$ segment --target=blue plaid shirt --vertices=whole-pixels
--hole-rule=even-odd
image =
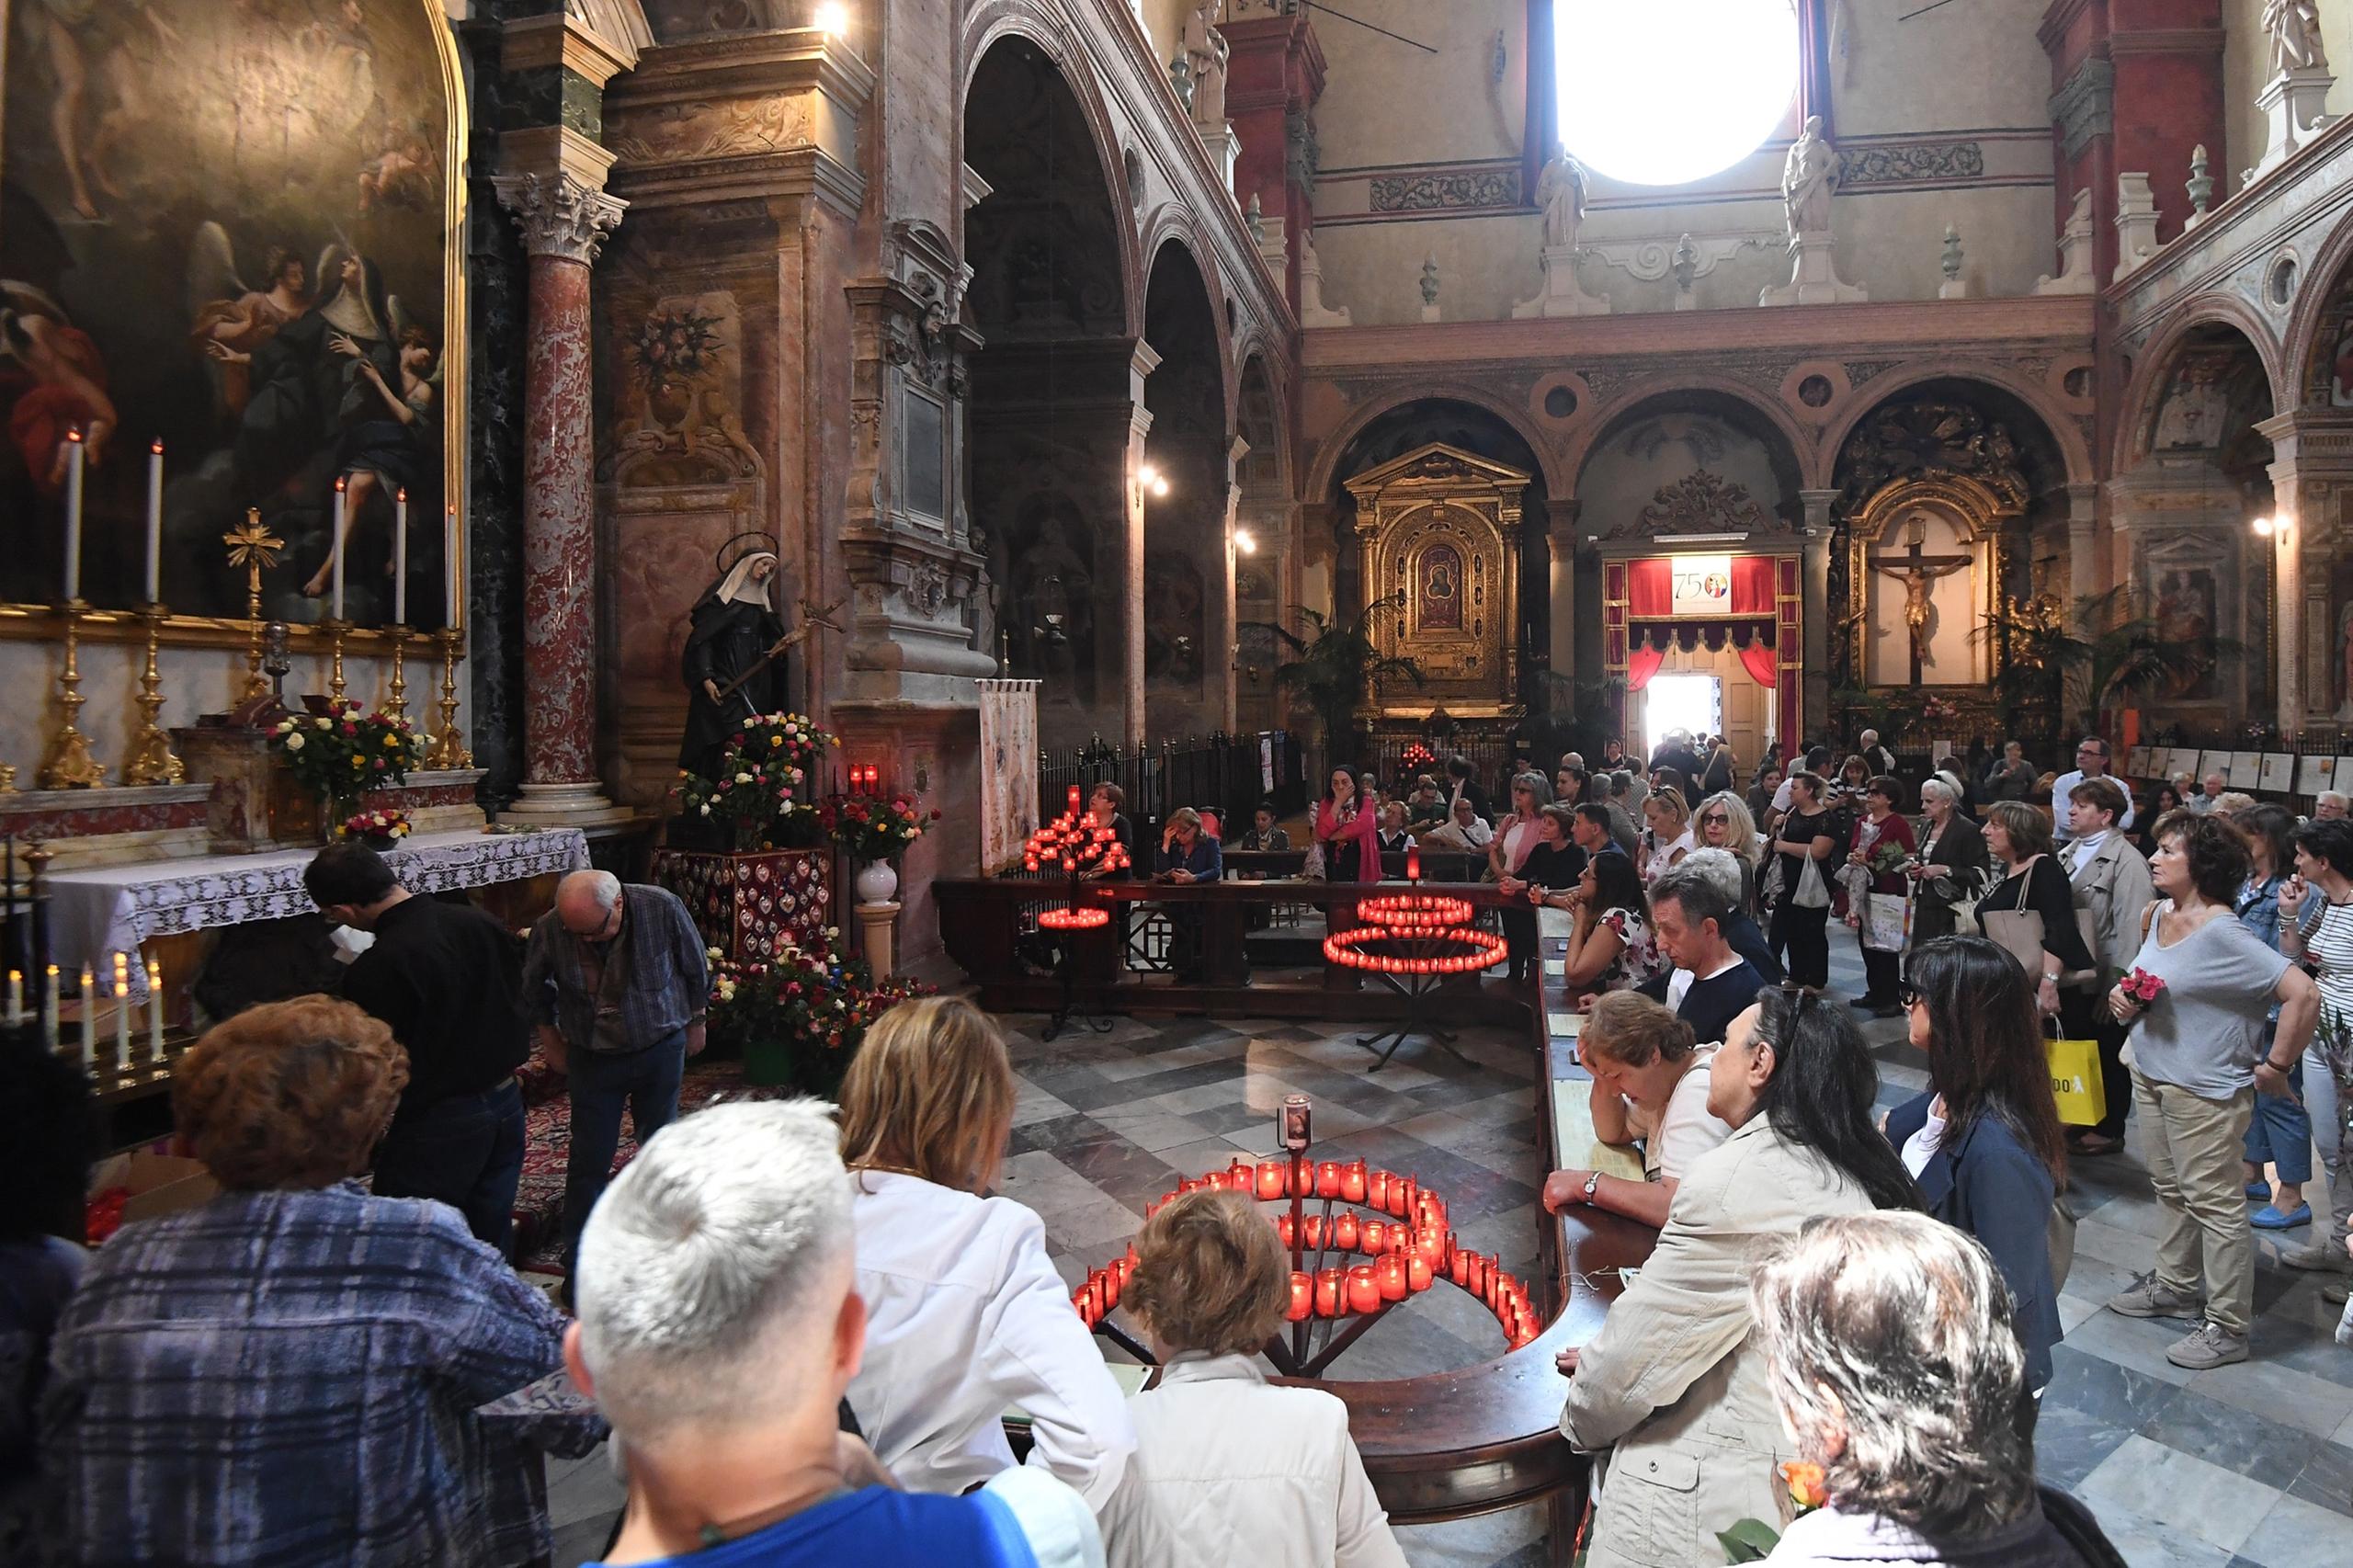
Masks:
[[[592,1051],[634,1051],[652,1047],[704,1018],[711,987],[706,946],[684,903],[669,891],[647,884],[623,884],[623,924],[609,947],[620,963],[608,960],[600,993],[589,992],[582,955],[587,942],[565,930],[554,911],[542,915],[531,929],[523,969],[524,1006],[534,1023],[554,1025],[569,1048]]]
[[[57,1329],[43,1409],[42,1466],[63,1559],[79,1564],[259,1568],[462,1564],[498,1568],[551,1555],[543,1462],[513,1428],[483,1422],[475,1409],[559,1368],[563,1319],[441,1204],[372,1197],[347,1182],[323,1190],[230,1192],[194,1209],[127,1226],[97,1252]],[[585,1454],[603,1434],[601,1422],[586,1417],[539,1440],[568,1455]]]

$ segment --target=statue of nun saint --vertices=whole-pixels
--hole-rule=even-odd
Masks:
[[[756,540],[695,604],[682,661],[682,674],[690,701],[678,766],[708,778],[713,776],[730,736],[745,722],[784,708],[790,700],[786,665],[780,647],[787,630],[772,601],[779,562],[772,543],[763,535],[740,536],[720,551],[720,562],[735,545]]]

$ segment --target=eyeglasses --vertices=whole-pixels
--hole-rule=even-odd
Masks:
[[[1723,812],[1712,812],[1702,815],[1699,819],[1702,825],[1728,825],[1730,818]]]
[[[1906,1009],[1924,1005],[1927,999],[1924,994],[1915,986],[1906,983],[1898,987],[1897,999],[1900,1006]]]

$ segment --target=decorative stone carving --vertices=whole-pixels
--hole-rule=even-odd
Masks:
[[[1753,497],[1745,486],[1703,468],[1655,491],[1653,501],[1633,517],[1598,534],[1601,539],[1643,538],[1733,534],[1760,535],[1789,531]]]
[[[1873,413],[1849,438],[1840,464],[1842,510],[1855,511],[1892,483],[1937,476],[1963,476],[1981,484],[2005,514],[2022,514],[2030,497],[2018,450],[2006,429],[1965,403],[1928,401],[1891,404]]]
[[[2191,176],[2184,187],[2193,210],[2191,215],[2186,222],[2185,230],[2195,227],[2208,216],[2215,184],[2209,172],[2209,157],[2206,146],[2201,142],[2194,147],[2191,161]]]
[[[1700,271],[1699,253],[1689,233],[1686,233],[1678,239],[1669,267],[1676,282],[1675,310],[1680,311],[1696,309],[1696,300],[1693,290],[1694,283]]]
[[[1301,235],[1300,286],[1300,323],[1302,328],[1326,328],[1346,327],[1352,324],[1350,312],[1345,308],[1328,308],[1324,301],[1322,267],[1310,233],[1303,231]]]
[[[492,181],[501,204],[515,217],[523,235],[528,255],[548,256],[585,265],[593,264],[605,238],[619,225],[628,202],[588,187],[566,173],[546,180],[534,172],[518,175],[494,176]]]
[[[1441,319],[1439,303],[1440,281],[1438,267],[1434,253],[1427,256],[1420,273],[1419,289],[1423,301],[1422,319],[1426,322],[1436,322]]]
[[[2097,280],[2094,275],[2094,220],[2092,214],[2092,193],[2088,187],[2078,191],[2062,237],[2062,272],[2056,276],[2043,275],[2039,278],[2034,291],[2040,295],[2088,294],[2097,292]]]
[[[2266,0],[2262,22],[2268,37],[2270,66],[2275,76],[2298,71],[2325,69],[2327,65],[2315,0]]]
[[[1197,124],[1221,128],[1226,124],[1225,99],[1230,47],[1215,26],[1222,17],[1224,0],[1194,0],[1185,16],[1180,42],[1181,54],[1189,62],[1192,89],[1188,105]]]
[[[1969,293],[1968,286],[1962,276],[1964,254],[1956,225],[1949,224],[1945,233],[1940,267],[1943,278],[1938,290],[1938,299],[1944,300],[1966,298]]]
[[[2119,174],[2119,203],[2114,223],[2119,236],[2119,259],[2111,281],[2120,281],[2150,257],[2159,248],[2156,234],[2157,214],[2147,174],[2131,172]]]
[[[1585,171],[1562,143],[1540,177],[1537,197],[1543,214],[1543,241],[1539,256],[1545,285],[1537,297],[1514,305],[1514,319],[1608,314],[1608,301],[1585,294],[1575,277],[1574,267],[1579,251],[1578,235],[1587,201],[1587,182]]]
[[[1788,154],[1782,183],[1788,246],[1793,264],[1790,282],[1761,291],[1759,305],[1807,305],[1862,301],[1868,297],[1864,289],[1840,281],[1836,275],[1830,206],[1838,187],[1840,169],[1837,149],[1823,133],[1820,116],[1811,116]]]

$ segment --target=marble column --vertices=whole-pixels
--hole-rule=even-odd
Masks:
[[[1239,477],[1241,463],[1251,449],[1248,442],[1236,434],[1230,442],[1224,465],[1225,487],[1222,568],[1207,638],[1216,653],[1218,711],[1217,727],[1231,734],[1239,728],[1237,575],[1237,530],[1240,526],[1241,486]]]
[[[2340,521],[2353,497],[2353,420],[2336,411],[2295,411],[2256,423],[2255,429],[2272,443],[2274,459],[2268,469],[2273,487],[2272,580],[2277,683],[2277,724],[2292,734],[2317,722],[2353,722],[2353,684],[2340,681],[2347,653],[2340,639],[2334,565],[2342,538]]]
[[[1146,462],[1146,439],[1154,420],[1144,400],[1144,384],[1162,358],[1147,343],[1137,342],[1130,362],[1131,402],[1122,490],[1124,504],[1119,550],[1120,595],[1119,611],[1122,625],[1120,667],[1123,746],[1127,756],[1140,756],[1147,742],[1144,594],[1145,590],[1145,506],[1142,471]]]
[[[1830,511],[1840,492],[1836,490],[1805,490],[1799,493],[1803,510],[1802,591],[1803,595],[1802,703],[1804,711],[1798,715],[1776,715],[1776,724],[1786,757],[1802,756],[1809,722],[1816,727],[1826,722],[1830,710],[1831,613],[1829,603],[1829,567],[1834,532]]]
[[[496,194],[523,231],[529,267],[524,429],[525,774],[520,801],[504,815],[508,819],[575,823],[607,817],[617,810],[602,792],[596,766],[596,728],[598,639],[594,597],[597,571],[593,500],[592,365],[590,329],[590,266],[605,236],[618,224],[626,203],[563,173],[549,178],[525,174],[494,178]]]
[[[2069,483],[2068,551],[2069,588],[2062,608],[2072,617],[2074,603],[2085,596],[2103,591],[2109,585],[2100,564],[2097,534],[2099,483],[2093,482]],[[2090,708],[2090,670],[2085,665],[2071,665],[2063,675],[2063,698],[2068,712],[2081,712]]]
[[[1567,681],[1577,676],[1575,597],[1575,573],[1578,542],[1576,526],[1581,510],[1582,501],[1573,497],[1547,499],[1549,662],[1552,675]]]

